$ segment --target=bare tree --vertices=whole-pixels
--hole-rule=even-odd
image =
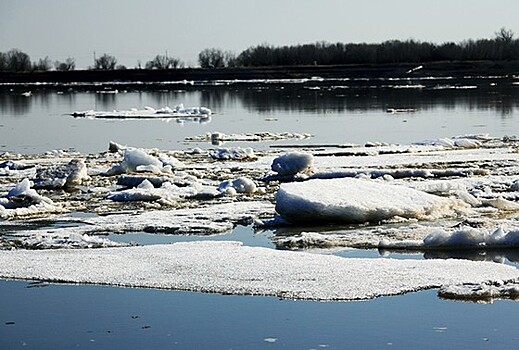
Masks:
[[[29,55],[17,49],[12,49],[5,54],[6,64],[6,70],[14,72],[21,72],[30,71],[32,68],[32,66]]]
[[[36,62],[33,65],[33,70],[36,71],[47,71],[51,69],[52,65],[50,58],[47,55],[45,58],[41,59],[41,58]]]
[[[55,61],[54,65],[56,70],[59,71],[71,71],[75,69],[75,59],[70,57],[68,57],[64,62],[56,61]]]
[[[0,71],[3,71],[7,70],[7,55],[4,53],[0,52]]]
[[[181,60],[177,58],[171,58],[167,56],[163,55],[156,55],[155,58],[147,62],[146,63],[145,68],[148,69],[159,69],[163,70],[168,69],[174,69],[179,68],[183,65],[182,64]]]
[[[94,69],[99,70],[114,70],[116,67],[117,63],[117,59],[113,56],[105,53],[100,57],[94,60]]]
[[[198,58],[199,63],[202,68],[219,68],[229,66],[234,66],[236,61],[235,55],[229,51],[224,51],[220,49],[214,48],[207,48],[200,52]]]
[[[501,27],[499,31],[495,32],[496,39],[499,41],[506,42],[504,43],[509,43],[513,40],[514,34],[515,33],[511,30],[504,27]]]

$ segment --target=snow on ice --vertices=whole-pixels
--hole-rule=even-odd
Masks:
[[[376,223],[398,217],[400,218],[426,220],[438,219],[455,215],[458,210],[462,210],[466,208],[463,202],[448,198],[436,196],[402,186],[385,184],[369,180],[346,178],[342,179],[320,180],[313,180],[297,183],[282,184],[276,195],[276,211],[285,219],[294,223],[337,222],[350,223]]]
[[[486,281],[506,281],[517,278],[517,271],[514,267],[500,264],[454,260],[435,260],[431,261],[380,259],[347,259],[335,256],[275,250],[266,248],[244,246],[237,242],[192,242],[164,245],[86,250],[0,251],[0,278],[18,278],[77,283],[90,283],[134,287],[156,288],[231,294],[264,295],[292,299],[333,300],[360,300],[461,283],[480,283]]]

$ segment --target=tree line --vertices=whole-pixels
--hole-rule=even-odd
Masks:
[[[439,44],[418,41],[411,39],[405,41],[391,40],[380,43],[337,43],[319,42],[307,44],[284,46],[275,46],[264,44],[250,47],[237,55],[230,51],[217,48],[206,48],[198,54],[198,64],[203,68],[244,67],[275,66],[314,65],[371,64],[398,63],[422,63],[443,61],[519,60],[519,39],[514,39],[514,32],[502,27],[491,39],[466,40],[458,43],[450,42]],[[68,71],[76,69],[75,58],[69,57],[63,61],[53,61],[46,57],[35,62],[31,61],[29,55],[17,49],[13,49],[4,53],[0,52],[0,71],[19,72],[46,71],[54,69],[58,71]],[[178,58],[170,57],[166,54],[156,56],[144,65],[144,69],[175,69],[184,67],[184,63]],[[94,57],[94,64],[87,69],[98,70],[128,69],[123,65],[118,65],[116,57],[105,53],[99,57]],[[135,68],[143,69],[140,60]]]
[[[276,47],[269,45],[260,45],[248,48],[239,54],[232,64],[245,67],[257,66],[323,65],[360,64],[407,63],[422,63],[444,61],[519,60],[519,40],[514,38],[514,32],[505,28],[501,28],[492,39],[466,40],[459,43],[449,42],[438,44],[417,41],[412,39],[404,41],[392,40],[376,44],[360,43],[333,43],[321,42],[310,44]]]

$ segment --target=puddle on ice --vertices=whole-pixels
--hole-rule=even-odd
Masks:
[[[410,349],[468,348],[477,350],[492,348],[510,349],[516,347],[518,341],[516,324],[519,302],[499,301],[492,304],[461,303],[438,299],[434,290],[383,298],[367,302],[324,303],[320,302],[280,300],[268,297],[226,296],[211,294],[97,286],[48,284],[46,288],[34,288],[30,282],[0,280],[0,336],[2,347],[8,349],[43,348],[119,348],[130,349],[159,348],[204,349],[263,349],[268,348],[291,349],[317,349],[321,348],[340,349],[376,349],[387,348]]]

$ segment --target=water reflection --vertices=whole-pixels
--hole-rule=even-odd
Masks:
[[[447,250],[433,250],[422,252],[424,259],[458,259],[476,261],[482,261],[503,263],[507,262],[515,263],[519,263],[519,250],[515,249],[477,250],[461,250],[449,249]],[[379,249],[379,254],[386,257],[395,254],[399,255],[408,253],[415,254],[420,251],[412,250],[414,251],[383,249]]]
[[[284,112],[304,112],[324,114],[331,111],[340,112],[358,112],[376,110],[384,112],[388,109],[412,109],[423,111],[439,108],[450,110],[461,108],[468,110],[493,110],[505,117],[510,116],[519,106],[519,87],[514,85],[486,87],[479,87],[475,89],[443,88],[425,88],[361,87],[339,85],[325,86],[284,85],[259,85],[255,86],[208,86],[190,87],[182,90],[122,91],[111,93],[93,91],[94,101],[92,108],[109,110],[131,96],[132,100],[142,101],[150,98],[156,107],[173,106],[184,101],[198,100],[199,105],[208,107],[216,111],[225,111],[239,105],[250,111],[261,113]],[[38,98],[24,96],[17,91],[0,93],[0,112],[17,115],[27,113],[35,102],[49,103],[48,99],[57,95],[55,90],[41,90],[37,92]],[[59,97],[71,99],[76,93],[63,93],[63,89],[58,89]]]
[[[228,92],[235,95],[247,108],[266,113],[274,111],[303,111],[317,113],[324,113],[330,110],[342,112],[347,111],[353,112],[358,111],[397,109],[415,109],[419,111],[441,108],[451,110],[457,108],[489,110],[494,110],[505,116],[511,114],[519,105],[519,89],[512,88],[500,90],[476,89],[461,90],[407,89],[383,88],[372,89],[368,88],[355,88],[331,86],[317,89],[307,89],[300,87],[290,87],[286,88],[270,87],[260,90],[252,88]]]
[[[0,93],[0,112],[3,114],[22,115],[28,113],[31,107],[31,103],[34,103],[31,96],[27,97],[20,94],[14,93]]]

